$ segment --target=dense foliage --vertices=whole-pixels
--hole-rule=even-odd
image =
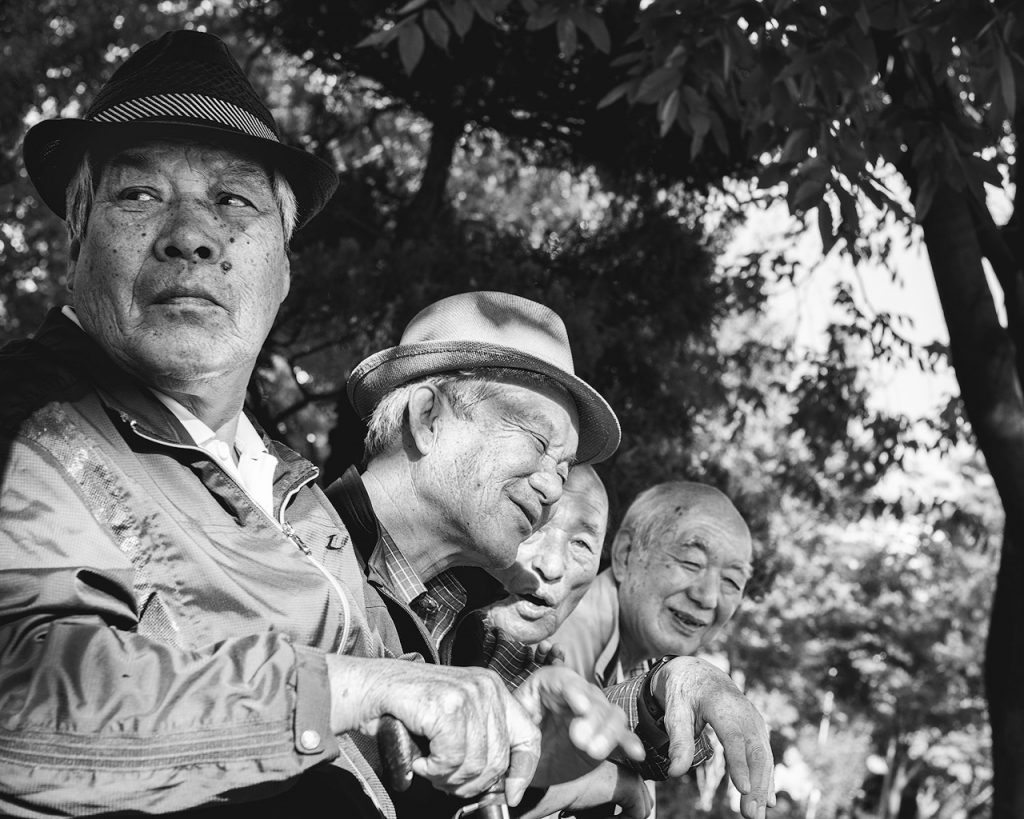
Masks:
[[[792,260],[758,253],[726,267],[716,261],[742,209],[781,196],[799,217],[811,213],[826,250],[837,245],[858,259],[884,259],[887,245],[872,235],[879,208],[923,222],[968,208],[979,272],[983,246],[1007,292],[1010,333],[1020,318],[1013,309],[1016,221],[998,229],[985,208],[980,186],[1011,166],[1020,42],[1011,6],[989,3],[736,2],[572,3],[519,0],[414,0],[403,7],[375,3],[235,2],[114,4],[54,1],[0,6],[0,204],[0,336],[23,336],[63,297],[63,227],[41,207],[21,169],[17,146],[25,127],[42,116],[75,115],[128,49],[168,28],[200,25],[223,35],[269,97],[290,139],[336,162],[343,176],[339,194],[293,242],[294,286],[266,348],[252,389],[253,406],[265,424],[334,474],[359,458],[359,425],[344,400],[344,378],[360,357],[393,343],[410,315],[434,298],[470,288],[511,290],[550,304],[566,318],[580,373],[607,395],[623,420],[625,446],[603,470],[617,517],[638,489],[671,476],[707,480],[732,494],[751,523],[761,553],[757,589],[721,648],[777,730],[778,755],[807,787],[792,797],[824,818],[857,808],[875,817],[983,816],[992,789],[980,667],[1002,524],[994,500],[1024,499],[1013,483],[1014,440],[991,445],[985,395],[1019,413],[1013,378],[991,376],[1005,346],[991,324],[984,345],[970,335],[974,313],[994,303],[987,286],[972,299],[943,296],[966,405],[996,486],[968,441],[961,403],[925,422],[878,408],[864,364],[880,358],[913,359],[926,368],[945,360],[945,348],[918,349],[904,341],[890,316],[866,313],[845,290],[823,348],[806,355],[762,315],[768,291],[792,277]],[[728,811],[728,789],[710,773],[664,793],[663,815]],[[950,264],[965,281],[976,271],[941,242],[959,234],[925,229],[937,279]],[[999,746],[1005,766],[1024,753],[1024,734]],[[897,173],[913,202],[894,195]]]

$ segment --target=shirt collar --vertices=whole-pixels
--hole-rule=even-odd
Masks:
[[[370,564],[380,575],[385,584],[407,605],[427,590],[416,571],[382,524],[378,524],[380,528],[379,548],[375,550],[370,560]]]
[[[181,423],[192,437],[197,446],[205,449],[216,448],[218,439],[211,428],[178,401],[155,389],[150,389],[153,394]],[[244,412],[239,412],[234,443],[235,450],[240,457],[255,458],[268,451],[262,438]]]

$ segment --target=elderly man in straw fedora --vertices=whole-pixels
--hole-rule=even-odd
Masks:
[[[368,421],[364,474],[352,469],[327,491],[346,523],[363,558],[369,583],[379,592],[404,650],[420,652],[437,663],[448,663],[459,654],[460,626],[468,612],[504,594],[489,573],[512,566],[520,543],[541,526],[561,495],[571,465],[606,459],[619,445],[620,429],[614,413],[597,391],[577,376],[562,319],[541,304],[507,293],[473,292],[447,297],[423,309],[407,326],[398,345],[372,355],[353,369],[347,391],[357,413]],[[701,660],[685,657],[660,666],[656,683],[643,674],[605,690],[624,710],[646,746],[647,759],[636,767],[649,779],[687,771],[695,755],[695,739],[707,721],[721,737],[737,785],[744,795],[743,814],[762,817],[771,795],[772,767],[765,722],[726,675]],[[501,673],[503,657],[492,648],[491,665]]]
[[[395,816],[372,737],[388,713],[431,742],[415,770],[436,785],[469,797],[508,771],[509,802],[517,802],[537,763],[544,706],[561,707],[574,690],[550,677],[519,700],[484,669],[443,668],[395,658],[366,618],[367,588],[348,534],[315,482],[317,469],[261,432],[243,410],[246,383],[289,284],[288,237],[324,205],[338,181],[331,166],[280,141],[276,124],[223,43],[209,34],[178,30],[143,46],[115,71],[81,119],[47,120],[31,128],[24,141],[24,162],[42,200],[68,224],[70,306],[51,313],[33,338],[12,343],[0,358],[0,814],[26,816],[213,811],[210,815],[310,813],[329,805],[347,817]],[[632,737],[613,711],[578,687],[590,713],[568,720],[583,751],[599,756]]]

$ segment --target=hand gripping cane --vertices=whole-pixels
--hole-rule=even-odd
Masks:
[[[404,792],[412,782],[412,761],[421,755],[408,730],[398,719],[390,715],[385,715],[381,718],[377,736],[384,775],[384,784],[391,791]],[[453,819],[464,819],[469,816],[478,819],[510,819],[505,794],[505,778],[503,775],[475,801],[462,807],[454,814]]]

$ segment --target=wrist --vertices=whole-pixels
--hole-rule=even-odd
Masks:
[[[664,731],[665,703],[665,673],[663,669],[666,664],[675,659],[677,655],[666,655],[655,662],[647,674],[641,692],[642,702],[648,713],[660,729]]]

